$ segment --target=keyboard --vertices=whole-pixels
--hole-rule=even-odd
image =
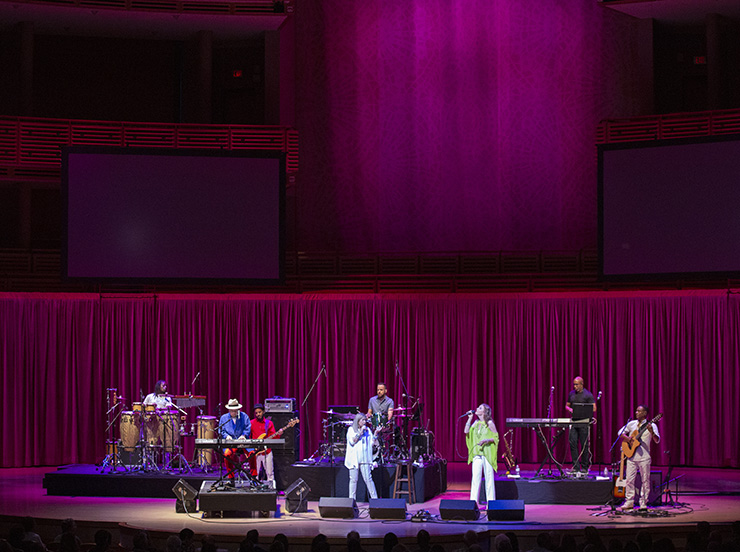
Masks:
[[[176,405],[181,408],[187,408],[201,406],[205,406],[206,402],[206,395],[174,395],[171,396],[172,402]]]
[[[285,445],[285,438],[279,438],[277,439],[255,439],[237,440],[215,439],[195,439],[195,448],[249,448],[261,446],[268,447],[272,447],[276,445]]]
[[[590,424],[590,420],[583,420],[575,421],[570,418],[506,418],[506,426],[510,428],[518,428],[522,427],[526,428],[547,427],[566,427],[572,425],[586,425]]]

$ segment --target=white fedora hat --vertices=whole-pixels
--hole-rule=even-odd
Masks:
[[[232,409],[237,410],[242,408],[242,406],[237,399],[234,398],[229,400],[226,406],[226,408],[232,410]]]

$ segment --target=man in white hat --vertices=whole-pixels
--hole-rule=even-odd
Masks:
[[[219,425],[221,438],[227,441],[232,440],[246,440],[251,434],[251,425],[250,420],[246,413],[241,412],[242,406],[236,398],[229,400],[226,406],[229,412],[225,414],[220,418]],[[228,448],[224,450],[224,457],[228,471],[228,478],[233,480],[235,469],[242,464],[238,459],[238,456],[246,454],[246,449],[234,448]]]

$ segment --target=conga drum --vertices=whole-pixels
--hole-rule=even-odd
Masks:
[[[141,425],[141,418],[132,411],[122,411],[120,419],[120,436],[122,449],[127,452],[132,452],[139,443],[140,439]]]
[[[144,439],[147,445],[153,446],[159,444],[160,434],[160,428],[161,422],[154,405],[145,405],[145,414],[142,421],[144,429]]]
[[[179,429],[180,420],[178,410],[173,410],[161,409],[157,411],[157,416],[159,423],[158,435],[165,452],[173,452],[179,443],[180,434]]]
[[[132,404],[132,410],[140,415],[143,413],[143,404],[140,402],[135,402],[133,403]]]
[[[198,416],[196,420],[196,439],[217,439],[216,430],[218,425],[216,416]],[[214,465],[214,452],[210,449],[201,449],[199,453],[201,462],[209,465]]]

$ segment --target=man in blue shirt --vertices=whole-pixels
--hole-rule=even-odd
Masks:
[[[235,440],[245,440],[251,437],[251,423],[249,418],[246,413],[241,412],[242,406],[237,399],[230,399],[225,407],[230,411],[220,418],[219,425],[219,430],[221,438],[226,441]],[[242,448],[226,448],[223,453],[228,472],[227,476],[233,485],[234,472],[241,467],[242,462],[247,459],[246,457],[240,460],[239,456],[244,456],[248,450]]]

